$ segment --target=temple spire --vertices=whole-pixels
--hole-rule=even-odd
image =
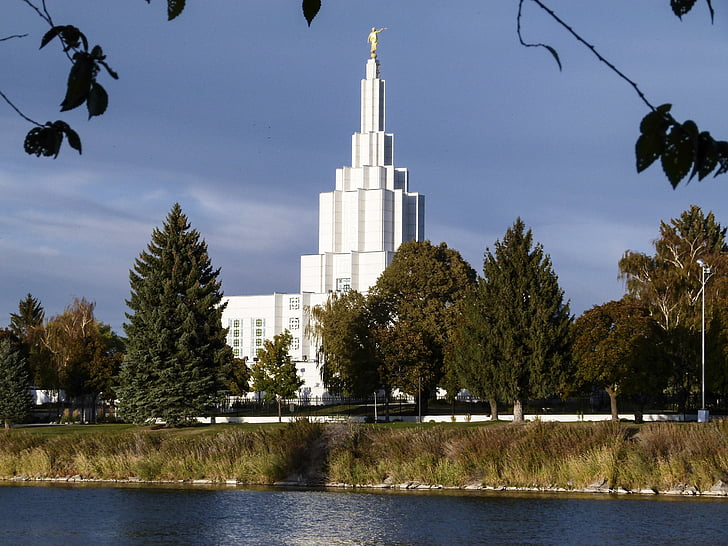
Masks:
[[[385,131],[385,81],[380,78],[380,65],[378,60],[372,58],[367,61],[366,68],[366,78],[361,81],[361,133],[365,133]]]

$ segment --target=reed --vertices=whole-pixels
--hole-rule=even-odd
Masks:
[[[323,433],[323,425],[304,423],[280,429],[242,428],[206,429],[201,432],[194,430],[158,431],[143,429],[118,434],[78,432],[40,439],[29,432],[20,430],[4,435],[0,451],[0,478],[8,479],[19,476],[32,478],[70,476],[80,476],[87,479],[119,480],[137,478],[147,481],[173,481],[206,479],[214,481],[237,480],[253,484],[268,484],[284,478],[289,474],[307,472],[315,462],[315,457],[309,455],[309,449]]]
[[[624,423],[545,423],[468,425],[449,424],[404,426],[314,423],[305,420],[283,426],[222,425],[168,430],[128,427],[98,429],[59,427],[58,434],[19,429],[3,434],[0,443],[0,478],[8,479],[20,476],[35,478],[78,476],[89,479],[122,480],[133,478],[149,481],[235,480],[247,484],[269,484],[281,481],[315,484],[330,482],[354,485],[418,483],[456,487],[471,485],[577,489],[598,485],[611,488],[668,490],[690,485],[704,492],[720,481],[728,483],[728,422],[713,422],[705,424],[659,423],[638,426]]]

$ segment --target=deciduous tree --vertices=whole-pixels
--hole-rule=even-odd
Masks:
[[[309,332],[317,341],[320,348],[321,376],[324,384],[331,392],[358,397],[368,396],[380,388],[380,381],[371,313],[368,308],[366,299],[359,291],[351,290],[344,293],[333,293],[326,302],[311,309],[311,320],[309,324]]]
[[[454,304],[474,286],[476,273],[456,250],[448,248],[445,242],[435,246],[428,241],[410,241],[402,244],[397,251],[391,263],[380,276],[368,297],[369,305],[373,314],[377,349],[380,355],[380,378],[391,387],[425,398],[438,386],[445,372],[443,365],[445,351],[454,322]]]
[[[227,386],[231,393],[236,396],[243,396],[250,391],[250,369],[247,364],[247,357],[243,358],[233,358],[228,365],[224,367],[223,372]]]
[[[283,333],[275,335],[273,340],[265,340],[263,348],[258,354],[258,361],[253,364],[251,371],[254,391],[264,393],[264,399],[268,401],[276,400],[278,407],[278,418],[280,423],[282,417],[281,406],[283,399],[296,398],[298,389],[303,385],[303,380],[299,378],[296,367],[289,354],[292,337],[287,329]]]
[[[174,204],[162,228],[153,230],[151,241],[137,259],[130,273],[131,296],[127,303],[131,311],[124,326],[127,336],[126,364],[121,369],[119,394],[122,416],[135,422],[163,421],[169,426],[184,424],[199,416],[208,415],[221,401],[225,391],[223,369],[232,361],[233,355],[225,340],[226,332],[221,323],[223,308],[219,269],[213,268],[205,242],[197,231],[192,229],[179,204]]]
[[[95,303],[82,298],[75,298],[72,304],[66,307],[63,313],[53,317],[44,324],[40,338],[44,352],[50,355],[50,368],[45,372],[46,380],[55,390],[63,390],[75,407],[80,409],[83,421],[94,421],[96,405],[101,394],[108,400],[115,399],[114,386],[123,355],[124,347],[123,340],[112,331],[110,326],[97,320],[94,315]]]
[[[726,229],[718,223],[712,212],[705,214],[701,208],[693,205],[678,217],[660,224],[660,237],[654,242],[655,250],[654,255],[631,251],[627,251],[619,262],[620,276],[625,280],[627,293],[644,305],[666,334],[665,350],[672,369],[670,387],[671,393],[679,397],[681,409],[685,409],[690,392],[697,388],[700,365],[700,350],[702,269],[696,260],[701,259],[712,267],[712,272],[706,285],[706,325],[710,325],[716,310],[728,302],[728,249],[725,238]]]
[[[662,365],[661,350],[662,334],[660,328],[645,308],[626,298],[595,306],[583,313],[574,323],[572,329],[572,349],[576,367],[576,378],[582,382],[605,390],[610,398],[612,420],[619,421],[617,400],[619,396],[630,394],[655,394],[665,385],[665,374]]]

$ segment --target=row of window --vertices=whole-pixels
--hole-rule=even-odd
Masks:
[[[233,342],[233,353],[235,357],[239,357],[241,354],[241,345],[240,340],[236,339]],[[300,338],[294,337],[291,342],[291,350],[300,350]],[[256,339],[255,341],[256,349],[255,355],[258,356],[262,350],[262,340]]]
[[[265,319],[259,318],[254,320],[256,328],[257,327],[263,327],[265,324]],[[241,327],[243,321],[240,319],[234,319],[233,321],[232,319],[232,324],[233,328],[237,328]],[[230,322],[229,320],[228,327],[230,327]]]
[[[234,356],[239,357],[241,354],[242,341],[240,328],[243,321],[239,318],[228,322],[228,327],[232,326],[232,343]],[[259,318],[254,320],[255,328],[254,345],[256,348],[256,356],[259,356],[265,337],[265,319]],[[295,331],[300,329],[300,317],[289,317],[289,331]],[[300,297],[289,297],[289,310],[296,310],[300,309]],[[300,337],[292,337],[291,350],[300,350]]]
[[[300,329],[300,318],[296,317],[290,317],[289,322],[288,329],[291,331],[295,331]],[[241,322],[238,320],[233,321],[235,329],[232,332],[232,338],[241,338],[241,330],[234,324]],[[264,337],[264,328],[255,328],[255,337]]]

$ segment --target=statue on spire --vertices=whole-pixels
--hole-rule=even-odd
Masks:
[[[371,58],[376,58],[377,56],[376,52],[378,44],[378,34],[383,31],[388,29],[386,27],[378,29],[378,30],[374,27],[372,27],[371,31],[368,36],[368,42],[370,45],[370,50]]]

